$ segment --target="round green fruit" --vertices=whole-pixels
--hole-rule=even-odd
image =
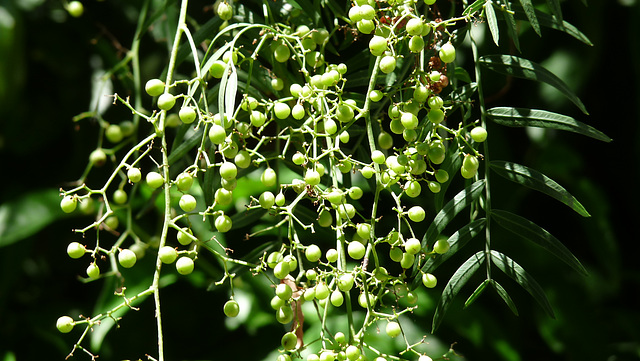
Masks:
[[[238,316],[240,308],[236,300],[231,299],[226,302],[223,307],[223,311],[226,316],[232,318]]]
[[[102,149],[96,149],[90,153],[89,159],[90,163],[98,167],[102,166],[106,163],[107,157],[105,153]]]
[[[196,208],[197,204],[195,197],[189,194],[183,194],[180,199],[179,201],[179,205],[181,209],[185,212],[190,212],[194,210]]]
[[[142,175],[140,169],[138,168],[129,168],[127,172],[127,176],[130,182],[133,183],[137,183],[142,179]]]
[[[177,260],[176,265],[176,270],[182,275],[187,275],[193,272],[194,268],[194,262],[191,258],[186,256],[182,256]]]
[[[422,276],[422,281],[425,287],[430,288],[434,288],[437,284],[437,279],[433,274],[429,273],[424,273]]]
[[[364,257],[366,250],[365,246],[361,243],[357,241],[352,241],[348,246],[347,250],[350,257],[357,260],[361,259]]]
[[[288,332],[283,335],[283,336],[281,340],[281,344],[284,349],[288,351],[296,348],[298,342],[298,338],[294,332]]]
[[[70,242],[67,248],[67,254],[68,254],[70,258],[76,259],[80,258],[86,253],[86,249],[84,245],[83,245],[78,242]]]
[[[124,249],[119,252],[118,257],[118,261],[121,266],[125,268],[130,268],[134,266],[137,260],[137,256],[136,255],[132,250],[128,249]]]
[[[217,230],[220,232],[224,233],[229,231],[232,227],[232,220],[226,215],[222,215],[220,216],[219,216],[215,219],[214,224]]]
[[[218,6],[217,9],[217,13],[220,18],[225,21],[227,21],[231,19],[233,15],[233,10],[231,6],[225,2],[221,2]]]
[[[86,272],[89,278],[93,279],[97,279],[100,275],[100,270],[96,263],[92,263],[87,267]]]
[[[158,101],[158,108],[162,110],[168,111],[169,110],[175,105],[176,100],[175,96],[169,93],[164,93],[159,96]]]
[[[450,246],[446,238],[441,238],[443,239],[438,239],[435,243],[433,247],[433,251],[439,254],[443,254],[447,252],[450,248]]]
[[[180,109],[178,114],[181,121],[186,124],[190,124],[194,122],[196,118],[196,113],[195,108],[190,106],[187,106]]]
[[[157,96],[161,95],[164,91],[165,85],[165,83],[159,79],[150,79],[145,85],[145,91],[151,96]]]
[[[388,74],[394,71],[396,67],[396,58],[390,55],[387,55],[382,58],[380,62],[380,69],[383,73]]]
[[[193,235],[191,229],[187,228],[182,228],[181,231],[178,231],[177,236],[177,241],[182,245],[186,245],[184,246],[191,244],[192,240],[192,238],[188,235]]]
[[[474,128],[470,131],[471,138],[476,142],[481,143],[479,142],[484,142],[487,138],[487,132],[485,128],[479,126]]]
[[[305,251],[305,255],[308,261],[312,262],[316,262],[321,258],[322,254],[321,250],[320,249],[317,245],[313,244],[309,246],[308,246],[306,250]]]
[[[74,211],[77,207],[77,202],[78,204],[77,197],[74,195],[66,195],[61,201],[60,206],[63,212],[66,213],[70,213]]]
[[[237,175],[237,168],[235,164],[230,162],[224,162],[220,167],[219,171],[222,178],[228,181],[232,179],[235,179]]]
[[[454,46],[449,42],[442,46],[439,52],[439,56],[441,60],[445,63],[450,63],[454,61],[456,57],[456,50]]]
[[[169,264],[173,263],[177,258],[178,256],[177,251],[175,248],[168,246],[163,246],[163,247],[159,249],[158,254],[159,258],[162,263]]]
[[[164,179],[161,174],[160,174],[156,172],[148,172],[146,176],[146,182],[149,187],[153,189],[157,189],[158,188],[164,184]]]
[[[394,338],[400,335],[401,333],[401,329],[399,323],[398,323],[394,321],[390,321],[386,326],[385,330],[388,336]]]
[[[125,204],[127,201],[128,197],[127,193],[123,190],[121,189],[117,189],[113,194],[113,200],[114,200],[116,204]]]
[[[410,254],[414,254],[413,255],[417,254],[421,251],[422,247],[421,246],[421,242],[416,238],[412,238],[414,237],[408,239],[405,243],[405,251]]]
[[[424,220],[426,216],[424,209],[420,206],[412,206],[408,211],[408,217],[414,222],[420,222]]]
[[[62,316],[60,317],[59,317],[56,323],[56,327],[60,333],[69,333],[73,329],[75,325],[75,321],[71,317],[67,316]]]

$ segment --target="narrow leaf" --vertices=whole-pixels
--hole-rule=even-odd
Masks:
[[[462,16],[466,16],[477,12],[484,6],[485,0],[476,0],[475,2],[470,5],[463,11]]]
[[[564,82],[552,73],[540,65],[527,59],[513,56],[496,54],[498,55],[491,55],[483,56],[479,59],[479,63],[491,70],[506,75],[543,82],[555,87],[574,103],[583,113],[588,114],[587,110],[582,102]]]
[[[540,25],[564,32],[569,35],[582,42],[590,46],[593,46],[593,44],[588,38],[588,37],[579,30],[573,25],[565,21],[559,21],[555,16],[536,10],[535,9],[535,13],[538,19]],[[520,20],[524,20],[525,18],[522,14],[525,10],[514,4],[512,6],[515,12],[514,16]]]
[[[465,302],[464,307],[465,309],[469,306],[483,293],[490,281],[489,279],[485,279],[474,291]]]
[[[490,119],[499,124],[512,127],[525,127],[525,126],[556,129],[573,132],[606,142],[613,140],[605,134],[598,130],[569,116],[542,110],[522,108],[502,107],[497,107],[488,110],[487,114]]]
[[[507,292],[499,283],[494,280],[489,281],[493,287],[500,296],[515,315],[518,316],[519,314],[515,305],[515,304]]]
[[[556,238],[547,231],[534,223],[522,217],[507,211],[501,210],[493,209],[491,213],[492,217],[499,225],[508,230],[538,245],[557,257],[578,272],[586,276],[588,273],[578,259],[573,255],[571,251],[567,248]]]
[[[500,270],[515,281],[529,293],[541,306],[550,317],[555,318],[553,310],[544,292],[535,279],[528,274],[521,266],[507,256],[497,251],[491,251],[491,260]]]
[[[538,171],[516,163],[503,161],[491,161],[490,168],[500,175],[514,182],[546,194],[565,204],[584,217],[590,217],[590,215],[578,200],[574,197],[560,185],[550,178]]]
[[[563,17],[559,0],[547,0],[547,3],[553,15],[562,23],[563,19]]]
[[[470,185],[459,193],[440,210],[429,227],[422,241],[423,248],[430,244],[433,244],[437,239],[437,237],[451,220],[462,210],[467,207],[480,196],[486,183],[481,179]]]
[[[521,52],[520,47],[518,29],[517,25],[512,12],[510,8],[504,9],[501,9],[501,13],[507,25],[507,30],[509,35],[512,40],[515,47],[518,52]]]
[[[483,7],[485,11],[485,14],[490,31],[495,44],[499,47],[499,30],[496,16],[492,1],[488,0]]]
[[[485,254],[483,250],[473,255],[466,261],[462,264],[450,279],[444,289],[435,311],[432,323],[432,334],[438,328],[447,310],[455,297],[467,282],[485,261]]]
[[[25,194],[13,200],[0,205],[0,247],[6,246],[24,239],[36,233],[57,220],[68,215],[62,212],[60,208],[60,203],[61,199],[59,190],[51,188],[49,189],[40,190]]]
[[[536,33],[540,36],[542,36],[541,32],[540,25],[537,18],[535,9],[532,4],[531,0],[519,0],[527,19]]]
[[[234,67],[233,62],[229,62],[230,66],[230,73],[226,85],[224,99],[225,97],[225,105],[224,105],[226,121],[223,122],[231,121],[235,110],[235,103],[237,94],[238,84],[238,77],[235,66]]]

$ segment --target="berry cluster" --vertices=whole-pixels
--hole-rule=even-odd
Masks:
[[[101,188],[92,188],[84,183],[62,193],[61,209],[72,213],[79,204],[98,215],[94,223],[76,232],[84,234],[93,229],[115,235],[117,240],[108,248],[96,238],[95,247],[72,242],[66,251],[76,260],[88,253],[91,257],[86,273],[89,279],[120,275],[120,268],[131,269],[146,252],[158,256],[154,271],[159,274],[163,265],[173,264],[180,275],[190,275],[197,267],[197,259],[208,255],[250,268],[254,275],[264,275],[273,285],[274,295],[270,302],[277,322],[291,326],[282,338],[281,361],[307,354],[306,360],[364,360],[374,356],[379,361],[388,356],[364,343],[366,335],[382,323],[389,338],[404,334],[399,317],[416,309],[418,295],[408,284],[418,276],[426,288],[437,287],[436,275],[418,271],[427,259],[450,251],[446,237],[427,245],[418,230],[427,218],[422,188],[438,194],[458,170],[464,179],[476,178],[481,158],[476,146],[487,138],[486,130],[469,122],[452,128],[451,116],[457,107],[448,90],[456,59],[455,37],[447,29],[456,22],[431,19],[434,1],[414,2],[357,0],[349,9],[341,29],[358,35],[353,39],[368,44],[367,58],[371,59],[367,86],[351,86],[352,66],[328,61],[331,38],[343,30],[311,29],[302,19],[290,18],[287,24],[239,24],[233,27],[234,7],[222,1],[215,11],[224,22],[220,37],[213,40],[202,65],[193,79],[172,80],[172,68],[166,80],[152,79],[145,83],[146,96],[155,100],[151,115],[115,94],[117,102],[131,109],[137,120],[103,125],[102,135],[114,148],[98,148],[89,156],[89,169],[111,163],[115,170]],[[233,241],[223,235],[236,229],[232,218],[266,213],[261,230],[246,228],[249,240],[269,231],[282,237],[273,250],[265,251],[257,261],[232,257]],[[357,304],[366,315],[360,325],[349,317],[350,329],[322,332],[320,344],[310,345],[319,335],[304,336],[303,314],[304,303],[312,303],[320,310],[314,315],[323,318],[330,312],[352,313]],[[133,225],[132,210],[145,207],[135,200],[157,198],[163,202],[160,207],[162,230],[158,236],[146,236]],[[259,184],[239,212],[237,190],[247,178],[259,178]],[[64,315],[58,321],[58,330],[69,333],[76,323],[97,324],[98,318],[76,320]],[[231,296],[222,309],[227,317],[236,317],[243,311],[233,294],[234,282],[230,282]],[[209,223],[215,232],[212,238],[201,238],[196,222]],[[405,353],[429,361],[407,341]],[[332,236],[321,242],[312,235],[321,231]],[[222,284],[235,276],[226,269]],[[111,268],[108,274],[101,273],[102,266]],[[150,128],[145,139],[136,137]]]

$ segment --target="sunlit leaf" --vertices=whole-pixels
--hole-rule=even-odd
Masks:
[[[496,221],[502,227],[530,241],[535,243],[557,257],[578,272],[584,275],[589,274],[579,261],[572,253],[569,249],[564,246],[561,242],[547,231],[534,223],[522,217],[507,211],[501,210],[493,209],[491,213],[492,219]]]
[[[446,312],[461,289],[485,261],[485,254],[483,250],[473,255],[466,261],[462,264],[450,279],[444,289],[435,311],[432,323],[432,333],[434,333],[442,321]]]
[[[479,62],[482,65],[493,71],[503,74],[516,77],[543,82],[555,87],[574,103],[583,113],[588,114],[587,110],[582,102],[568,86],[559,78],[539,64],[524,58],[514,56],[497,54],[499,55],[488,55],[480,57]]]
[[[491,252],[491,261],[503,272],[515,281],[529,293],[530,293],[533,297],[550,317],[555,318],[553,310],[544,292],[538,283],[524,270],[525,269],[507,256],[497,251],[493,250]]]
[[[506,9],[502,9],[501,13],[507,25],[507,30],[509,35],[513,42],[513,44],[518,52],[521,52],[520,47],[518,29],[515,19],[510,8]]]
[[[584,217],[589,217],[590,215],[578,200],[574,197],[560,185],[550,178],[538,171],[522,165],[511,162],[501,161],[490,161],[490,168],[500,175],[514,182],[546,194],[565,204]]]
[[[487,114],[490,119],[499,124],[512,127],[524,127],[528,126],[532,127],[549,128],[573,132],[594,138],[606,142],[613,140],[600,131],[571,117],[564,115],[542,110],[522,108],[502,107],[497,107],[488,110]]]
[[[541,31],[537,16],[536,15],[536,11],[531,1],[532,0],[519,0],[521,4],[526,17],[534,30],[541,37]],[[516,12],[517,15],[517,11]]]
[[[484,5],[485,14],[487,21],[494,43],[499,47],[499,37],[500,37],[498,24],[496,15],[493,6],[493,2],[490,0],[488,0]]]
[[[474,291],[465,302],[464,307],[465,309],[469,306],[483,293],[490,281],[489,279],[485,279]]]

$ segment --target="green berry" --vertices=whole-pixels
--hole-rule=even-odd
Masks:
[[[479,143],[484,142],[487,138],[487,132],[485,128],[479,126],[474,128],[470,131],[470,133],[471,137],[474,141]]]
[[[425,287],[430,288],[434,288],[437,284],[437,279],[433,274],[429,273],[424,273],[422,276],[422,281]]]
[[[145,91],[151,96],[158,96],[164,93],[165,83],[159,79],[152,79],[148,81],[147,82],[145,86]]]
[[[421,250],[421,242],[416,238],[409,238],[405,243],[404,247],[406,252],[413,255],[418,254]]]
[[[235,164],[230,162],[224,162],[220,167],[219,171],[222,178],[226,180],[228,180],[235,179],[237,175],[237,168]]]
[[[408,211],[408,217],[414,222],[420,222],[424,220],[426,215],[424,209],[420,206],[412,206]]]
[[[233,10],[231,6],[225,2],[221,2],[218,6],[217,9],[217,13],[220,18],[225,21],[229,20],[232,18],[233,14]]]
[[[137,260],[137,256],[136,255],[132,250],[128,249],[124,249],[119,252],[118,257],[118,261],[121,266],[125,268],[130,268],[134,266]]]
[[[195,197],[189,194],[183,194],[180,199],[179,201],[179,205],[181,209],[185,212],[190,212],[194,210],[196,208],[197,204]]]
[[[226,133],[224,128],[220,125],[216,124],[212,124],[208,134],[210,141],[214,144],[218,145],[223,144],[226,138]]]
[[[169,93],[164,93],[159,96],[158,101],[158,108],[165,111],[169,110],[174,106],[176,101],[175,96]]]
[[[223,307],[224,314],[228,317],[232,317],[230,318],[236,317],[239,313],[240,308],[239,307],[238,302],[232,299],[226,302]]]
[[[169,264],[173,263],[177,258],[178,256],[177,251],[175,248],[168,246],[163,246],[163,247],[159,249],[158,254],[159,258],[162,263]]]
[[[369,43],[369,47],[371,54],[375,56],[379,56],[383,54],[384,52],[388,50],[388,47],[387,40],[383,37],[376,35],[374,35],[370,41]]]
[[[70,213],[74,211],[77,207],[77,202],[78,204],[77,197],[74,195],[66,195],[61,201],[60,206],[63,212],[66,213]]]
[[[433,247],[433,251],[439,254],[443,254],[447,252],[450,248],[450,246],[446,238],[442,238],[437,240]]]
[[[259,200],[260,206],[264,209],[270,209],[275,203],[275,197],[272,192],[268,191],[265,191],[260,195]]]
[[[394,321],[390,321],[386,326],[385,330],[388,336],[394,338],[400,335],[401,333],[401,329],[399,323],[398,323]]]
[[[181,121],[186,124],[190,124],[193,123],[196,118],[197,115],[194,107],[188,106],[187,106],[180,109],[178,114]]]
[[[422,31],[423,23],[421,19],[419,18],[411,18],[406,24],[406,30],[409,35],[422,35]]]
[[[142,175],[140,169],[138,168],[129,168],[127,172],[127,176],[130,182],[133,183],[137,183],[142,179]]]
[[[215,78],[221,79],[224,74],[224,72],[226,68],[226,63],[221,60],[217,60],[213,62],[214,63],[210,66],[209,73]]]
[[[107,157],[105,153],[102,149],[96,149],[90,153],[89,159],[90,163],[98,167],[102,166],[106,163]]]
[[[454,61],[456,57],[456,50],[454,46],[449,42],[442,46],[439,52],[439,56],[444,63],[450,63]]]
[[[124,204],[126,203],[128,198],[127,194],[124,190],[120,189],[117,189],[113,194],[113,200],[114,200],[116,204]]]
[[[226,215],[223,215],[219,216],[215,219],[214,224],[217,230],[222,233],[228,232],[232,227],[232,220]]]
[[[305,255],[308,261],[312,262],[316,262],[321,258],[322,254],[321,250],[320,249],[317,245],[313,244],[309,246],[308,246],[306,250],[305,251]]]
[[[85,246],[81,244],[78,242],[70,242],[67,248],[67,254],[68,254],[70,258],[76,259],[80,258],[85,254],[86,250]]]
[[[380,69],[383,73],[388,74],[394,71],[396,67],[396,58],[390,55],[387,55],[382,58],[380,62]]]
[[[191,258],[186,256],[182,256],[177,260],[176,265],[176,270],[182,275],[187,275],[193,272],[194,268],[194,262]]]
[[[190,228],[182,228],[181,231],[178,231],[177,236],[177,241],[182,245],[186,245],[184,246],[191,244],[192,240],[192,238],[188,236],[193,234]]]
[[[271,187],[275,185],[277,180],[277,176],[275,171],[271,168],[266,168],[262,175],[261,176],[261,181],[265,187]]]
[[[298,342],[298,338],[294,332],[288,332],[283,335],[283,336],[281,340],[281,344],[284,349],[288,351],[296,348]]]
[[[71,317],[67,316],[62,316],[60,317],[59,317],[56,323],[56,327],[60,333],[69,333],[73,329],[75,325],[75,321]]]
[[[347,250],[350,257],[357,260],[361,259],[364,257],[366,250],[365,246],[361,243],[357,241],[352,241],[348,246]]]
[[[93,263],[92,263],[87,267],[86,272],[89,278],[93,279],[97,279],[100,275],[100,270],[97,264]]]
[[[120,142],[123,138],[124,136],[122,131],[119,125],[115,124],[110,124],[105,130],[105,137],[112,143],[116,143]]]
[[[148,172],[146,176],[146,181],[147,185],[153,189],[157,189],[158,188],[164,184],[164,180],[161,174],[160,174],[156,172]]]
[[[447,171],[443,169],[438,169],[435,173],[435,177],[438,182],[440,183],[444,183],[448,181],[449,179],[449,175]]]

